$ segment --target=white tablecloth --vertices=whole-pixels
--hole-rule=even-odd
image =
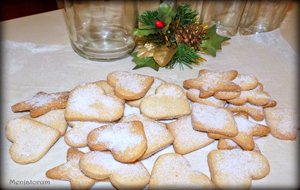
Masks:
[[[4,139],[2,146],[3,171],[2,182],[6,187],[13,187],[9,180],[50,180],[50,186],[69,186],[69,182],[46,179],[45,172],[49,169],[65,162],[67,147],[62,137],[42,159],[34,164],[20,165],[13,162],[9,157],[8,150],[11,143],[4,137],[4,131],[7,121],[22,114],[11,113],[10,106],[15,103],[29,98],[39,91],[53,92],[69,90],[81,83],[105,79],[108,73],[117,70],[125,70],[130,71],[134,66],[130,57],[111,62],[96,62],[87,60],[74,53],[70,46],[61,10],[2,22],[3,32],[2,44],[3,68],[2,72],[3,78],[3,101],[2,109],[3,119],[1,131]],[[204,56],[207,61],[191,70],[187,68],[183,71],[178,68],[172,70],[162,69],[158,72],[148,68],[139,69],[134,72],[157,76],[167,81],[176,83],[181,85],[185,79],[196,77],[199,69],[208,69],[216,71],[223,71],[233,69],[237,70],[241,73],[255,75],[264,86],[265,90],[278,102],[278,107],[296,108],[297,76],[297,55],[290,40],[286,41],[282,36],[282,30],[278,29],[274,31],[253,36],[236,36],[223,46],[223,50],[218,52],[217,57]],[[253,187],[295,187],[297,183],[297,141],[282,141],[270,136],[256,140],[262,152],[268,158],[271,168],[270,174],[261,180],[253,181]],[[186,155],[185,156],[190,162],[194,169],[201,171],[210,176],[207,163],[207,153],[211,150],[216,148],[216,142],[204,148]],[[155,159],[161,154],[174,151],[171,146],[164,150],[144,161],[150,173]],[[99,182],[93,187],[111,187],[109,182]],[[129,113],[133,110],[125,111]]]

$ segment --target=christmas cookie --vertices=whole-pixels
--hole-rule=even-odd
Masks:
[[[133,114],[122,118],[121,122],[139,121],[143,123],[144,131],[146,136],[147,142],[147,149],[141,159],[144,159],[152,155],[158,151],[168,146],[173,143],[174,139],[172,135],[168,130],[166,127],[166,124],[156,121],[139,114]]]
[[[46,176],[51,179],[65,180],[70,181],[72,190],[73,189],[89,189],[95,184],[96,180],[90,178],[84,175],[79,167],[79,162],[80,158],[85,154],[75,148],[69,148],[67,154],[67,162],[51,169],[46,172]]]
[[[38,93],[28,100],[20,102],[12,106],[11,108],[13,112],[19,112],[30,111],[30,116],[33,117],[37,117],[42,115],[52,110],[57,109],[63,109],[66,107],[67,99],[68,101],[69,92],[58,92],[54,93],[38,92]]]
[[[93,122],[75,121],[71,121],[67,124],[73,128],[69,130],[68,130],[66,134],[64,136],[65,143],[72,147],[78,147],[76,148],[88,146],[87,145],[87,137],[89,133],[90,132],[94,129],[98,128],[104,125],[106,125],[106,123]]]
[[[166,82],[159,78],[154,78],[154,82],[152,84],[150,88],[145,95],[145,96],[137,100],[127,101],[125,102],[129,105],[135,107],[140,107],[140,104],[144,97],[145,97],[155,94],[156,89],[160,86],[160,85],[165,83]]]
[[[145,97],[142,101],[140,107],[141,113],[150,118],[158,120],[161,119],[171,119],[180,117],[186,115],[190,114],[191,110],[190,109],[190,105],[187,98],[186,97],[183,89],[179,86],[175,84],[168,83],[161,85],[156,89],[156,94],[149,96]]]
[[[193,107],[191,116],[192,118],[192,123],[195,130],[203,131],[204,132],[215,133],[228,136],[236,136],[238,133],[237,126],[232,113],[228,110],[224,108],[219,108],[203,104],[195,103],[193,103]]]
[[[201,98],[199,97],[200,91],[197,89],[188,89],[186,93],[186,94],[188,98],[189,99],[194,102],[197,102],[201,104],[204,104],[212,106],[219,107],[221,108],[225,106],[226,103],[227,102],[216,98],[212,96],[207,98]]]
[[[124,102],[120,99],[116,97],[105,94],[105,90],[96,84],[90,83],[88,84],[84,84],[78,86],[70,92],[70,94],[65,111],[65,117],[67,121],[87,121],[106,122],[110,122],[115,121],[119,119],[123,116],[124,108]]]
[[[150,177],[149,173],[141,162],[130,163],[132,164],[118,162],[114,158],[109,152],[92,151],[85,154],[80,160],[80,167],[83,173],[88,176],[94,179],[98,180],[102,180],[109,179],[113,186],[119,189],[143,189],[149,182]]]
[[[207,133],[194,130],[192,125],[191,116],[184,116],[179,118],[175,121],[167,124],[167,126],[170,132],[171,132],[175,139],[173,143],[173,146],[176,153],[181,154],[186,154],[206,146],[214,141],[214,139],[208,138]]]
[[[128,163],[133,162],[141,158],[144,154],[147,148],[147,141],[144,130],[143,125],[140,121],[133,121],[131,122],[121,122],[114,124],[106,125],[95,129],[90,132],[87,138],[88,145],[91,150],[97,150],[102,151],[111,150],[112,154],[117,161]]]
[[[152,171],[149,185],[149,189],[175,189],[179,188],[190,189],[202,189],[212,188],[213,186],[211,181],[206,175],[201,172],[193,170],[189,162],[182,156],[178,154],[172,153],[168,153],[170,154],[165,154],[160,156],[155,162]]]
[[[154,80],[154,77],[138,74],[122,71],[118,71],[108,74],[107,79],[108,83],[112,86],[113,86],[115,90],[115,94],[122,99],[127,100],[136,100],[142,98],[147,92],[151,86]]]
[[[67,123],[64,116],[64,109],[56,109],[58,110],[54,110],[50,111],[43,115],[33,118],[29,115],[30,114],[23,116],[26,118],[32,119],[45,124],[50,127],[59,131],[59,132],[62,137],[65,133],[67,128]]]
[[[238,144],[233,141],[229,139],[219,139],[218,142],[218,146],[217,144],[218,149],[223,150],[229,150],[236,149],[243,150]],[[261,152],[257,144],[255,142],[254,149],[252,151],[259,153],[261,153]]]
[[[263,91],[263,87],[262,84],[259,83],[256,88],[252,89],[253,90],[241,91],[241,92],[240,96],[236,98],[228,100],[229,103],[237,105],[242,105],[248,102],[254,105],[261,106],[265,105],[269,102],[271,97],[270,96],[267,92]]]
[[[292,109],[288,108],[265,108],[264,111],[266,118],[266,122],[268,126],[269,126],[271,130],[271,134],[275,137],[279,139],[286,140],[296,140],[297,136],[298,129],[296,111]]]
[[[243,74],[238,74],[236,78],[233,80],[231,81],[233,82],[238,85],[239,85],[242,91],[250,90],[255,88],[258,84],[258,82],[257,78],[251,75]]]
[[[266,136],[269,132],[270,131],[269,127],[256,123],[250,121],[246,118],[243,116],[236,115],[238,116],[234,116],[234,118],[238,128],[238,134],[235,136],[231,137],[227,137],[223,135],[215,134],[208,134],[209,137],[218,139],[221,138],[228,138],[232,140],[238,144],[243,150],[253,150],[255,146],[254,139],[253,141],[253,136]]]
[[[55,143],[59,139],[60,135],[59,131],[56,130],[42,123],[26,118],[22,117],[18,118],[12,120],[8,122],[6,129],[6,137],[13,143],[10,148],[9,151],[11,158],[16,162],[22,164],[27,164],[35,162],[41,159]]]
[[[244,112],[248,114],[250,116],[255,120],[257,121],[261,121],[264,120],[265,117],[263,111],[263,107],[261,106],[257,106],[249,103],[245,103],[245,104],[239,106],[237,105],[229,104],[225,107],[229,110],[234,113],[237,113]]]
[[[238,188],[249,189],[251,186],[252,180],[257,180],[263,178],[269,174],[270,168],[268,161],[262,154],[255,152],[251,151],[231,150],[212,150],[208,155],[208,163],[212,181],[216,186],[218,188],[227,188],[225,189]]]
[[[206,98],[214,95],[216,92],[221,91],[229,91],[238,92],[242,89],[237,85],[231,81],[238,75],[238,72],[234,70],[230,71],[222,72],[215,72],[203,69],[199,71],[199,76],[195,79],[184,80],[183,86],[188,89],[192,88],[197,89],[199,89],[201,93],[199,95],[200,98]]]

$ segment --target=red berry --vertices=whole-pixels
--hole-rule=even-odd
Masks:
[[[164,27],[164,23],[162,21],[158,20],[156,20],[155,25],[157,28],[163,28]]]

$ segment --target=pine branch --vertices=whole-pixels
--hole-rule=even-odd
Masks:
[[[176,51],[176,52],[173,57],[169,64],[165,67],[171,69],[172,69],[177,65],[175,64],[179,64],[181,69],[183,69],[183,66],[185,66],[189,68],[192,68],[192,64],[198,64],[201,59],[201,58],[195,50],[187,45],[182,43],[180,43],[177,48]]]
[[[189,4],[185,3],[181,4],[179,4],[176,10],[176,13],[175,20],[178,20],[179,22],[179,26],[185,26],[189,24],[192,24],[196,22],[196,18],[198,14],[196,10],[192,10],[191,6]]]
[[[144,26],[153,26],[154,28],[154,24],[155,22],[158,18],[158,11],[145,11],[144,13],[139,16],[139,22]]]

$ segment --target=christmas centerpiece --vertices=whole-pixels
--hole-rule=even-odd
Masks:
[[[182,69],[184,65],[192,69],[192,64],[198,64],[205,59],[200,56],[199,53],[205,53],[216,57],[216,51],[221,49],[221,43],[231,38],[218,35],[216,32],[216,25],[209,27],[206,24],[197,22],[197,12],[191,8],[189,4],[180,4],[176,6],[172,6],[166,3],[162,3],[158,9],[153,11],[147,11],[139,16],[139,20],[140,26],[134,30],[134,34],[136,37],[137,46],[136,50],[132,53],[133,61],[136,65],[133,69],[137,69],[143,67],[149,67],[158,71],[160,66],[171,69],[175,67],[178,64]]]

